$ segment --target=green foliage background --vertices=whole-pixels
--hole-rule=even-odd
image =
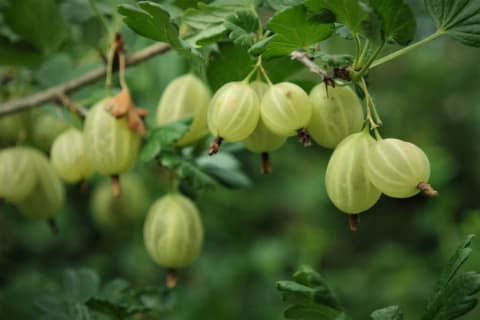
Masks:
[[[425,150],[432,164],[432,183],[441,194],[435,200],[419,196],[401,201],[384,197],[375,207],[361,216],[360,232],[353,234],[348,230],[347,216],[337,210],[328,200],[323,182],[326,165],[331,151],[315,146],[306,150],[292,139],[280,151],[272,153],[273,175],[260,176],[258,156],[239,149],[235,154],[252,182],[249,188],[233,190],[219,188],[199,193],[196,200],[204,221],[206,238],[203,254],[191,267],[181,272],[173,306],[162,313],[162,319],[280,319],[283,305],[275,286],[276,280],[288,278],[299,264],[308,264],[319,270],[350,314],[357,319],[366,319],[372,310],[394,304],[400,305],[408,320],[418,317],[443,265],[461,239],[468,233],[480,233],[480,206],[478,200],[480,180],[480,69],[478,51],[443,37],[428,46],[370,72],[368,81],[383,120],[382,135],[412,141]],[[116,232],[102,229],[93,222],[88,204],[93,188],[101,179],[97,176],[86,193],[80,193],[78,186],[68,186],[68,204],[59,216],[60,235],[53,237],[44,222],[27,220],[6,204],[0,205],[0,314],[7,319],[37,319],[39,314],[37,300],[58,287],[64,269],[86,267],[96,270],[104,283],[117,277],[125,278],[135,286],[163,284],[164,274],[147,255],[142,242],[141,225]],[[97,42],[95,34],[103,36],[98,21],[87,13],[68,9],[68,5],[79,5],[82,1],[48,1],[60,9],[64,30],[47,40],[46,33],[24,35],[38,51],[29,49],[30,56],[21,61],[3,61],[0,72],[6,72],[11,64],[35,63],[33,69],[19,68],[14,83],[0,89],[3,97],[24,95],[72,78],[101,63],[94,47],[105,45]],[[173,51],[127,70],[127,80],[138,105],[154,111],[162,91],[171,79],[189,70],[187,63]],[[148,187],[150,203],[167,191],[168,183],[165,173],[153,166],[139,163],[135,169]],[[236,75],[236,60],[225,61],[225,66],[209,70],[208,77],[214,89],[228,76]],[[82,89],[70,98],[88,105],[104,95],[103,82]],[[411,5],[417,12],[417,39],[433,31],[433,25],[425,15],[422,4],[412,0]],[[123,26],[121,30],[130,53],[152,43]],[[328,40],[324,48],[332,52],[348,52],[351,47],[347,40]],[[307,88],[312,86],[310,73],[302,71],[291,74],[289,79],[298,81]],[[474,239],[474,252],[465,269],[480,270],[479,246]],[[480,319],[478,308],[463,319]],[[278,64],[272,72],[288,70],[288,65]],[[68,36],[58,50],[51,49]],[[232,54],[241,56],[239,51],[226,47]],[[3,12],[3,21],[9,21],[7,12]],[[2,39],[9,33],[2,29]]]

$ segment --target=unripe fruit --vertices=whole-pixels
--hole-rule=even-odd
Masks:
[[[261,117],[266,126],[272,131],[278,135],[287,136],[297,135],[297,131],[307,126],[310,121],[312,110],[311,102],[308,96],[302,88],[292,83],[284,82],[273,85],[264,95],[261,102]]]
[[[209,105],[208,112],[208,125],[211,132],[215,137],[221,138],[225,141],[230,142],[240,141],[248,137],[253,131],[257,125],[260,113],[260,104],[256,93],[246,82],[230,82],[221,87],[214,95]]]
[[[144,226],[144,239],[147,251],[154,260],[160,265],[167,268],[179,268],[187,266],[192,263],[199,254],[201,250],[203,239],[203,228],[199,213],[193,202],[184,196],[179,194],[168,194],[155,202],[149,210]]]
[[[205,84],[193,74],[188,74],[177,78],[171,82],[166,88],[161,98],[157,109],[156,124],[161,126],[173,122],[180,120],[184,118],[193,116],[193,121],[188,132],[177,142],[177,146],[184,146],[199,139],[208,133],[207,116],[208,105],[211,97],[210,92]]]
[[[51,162],[57,174],[65,181],[69,183],[75,183],[87,179],[93,172],[92,166],[86,158],[83,133],[79,130],[74,128],[71,128],[59,135],[52,145],[51,154]]]
[[[21,147],[13,147],[0,151],[0,197],[10,202],[19,202],[25,200],[32,192],[35,185],[35,171],[33,166],[32,153],[31,148]]]
[[[134,163],[137,157],[141,141],[141,136],[135,132],[131,131],[128,126],[128,121],[126,117],[118,118],[113,117],[110,112],[105,109],[107,98],[97,103],[87,114],[84,126],[85,151],[88,160],[99,173],[105,175],[117,175],[128,170]]]
[[[369,180],[366,173],[366,160],[368,149],[376,142],[365,129],[364,131],[351,135],[344,139],[336,148],[331,157],[327,166],[325,180],[327,194],[336,207],[343,212],[350,214],[357,214],[370,208],[377,202],[381,195],[381,193]]]
[[[430,166],[428,158],[422,150],[413,144],[397,139],[388,138],[376,141],[370,149],[368,157],[368,176],[371,182],[380,190],[387,195],[396,198],[405,198],[410,197],[416,194],[420,191],[420,183],[427,183],[430,176]]]
[[[287,137],[278,135],[269,130],[265,125],[261,119],[258,122],[257,126],[251,135],[246,139],[243,142],[246,148],[251,151],[257,153],[271,152],[281,147],[286,141]]]
[[[18,210],[27,216],[39,218],[48,218],[53,216],[62,206],[65,200],[64,187],[47,158],[41,153],[33,149],[30,151],[33,164],[35,180],[35,185],[33,190],[25,200],[17,204]]]
[[[17,114],[13,114],[0,117],[0,146],[5,146],[14,145],[26,139],[28,132],[26,124],[28,114],[21,113]]]
[[[53,143],[57,136],[69,128],[68,124],[54,116],[44,112],[35,112],[31,115],[32,121],[32,126],[31,131],[32,141],[35,146],[46,152],[49,152]]]
[[[90,206],[95,222],[100,226],[115,231],[122,232],[130,230],[131,226],[136,224],[141,221],[145,215],[148,202],[147,192],[140,178],[132,174],[126,174],[120,178],[120,183],[122,191],[122,197],[117,198],[112,195],[111,186],[110,182],[105,180],[96,187],[90,202]]]
[[[361,130],[363,123],[363,113],[361,103],[354,91],[348,87],[329,87],[327,92],[325,84],[319,84],[313,88],[310,94],[310,98],[312,103],[312,118],[308,126],[308,130],[313,139],[320,145],[327,148],[333,148],[345,138],[349,135]]]

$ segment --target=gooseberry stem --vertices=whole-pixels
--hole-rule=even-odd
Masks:
[[[166,284],[167,288],[171,289],[176,287],[177,281],[177,273],[175,269],[171,268],[169,269],[167,269],[166,282]]]
[[[370,127],[370,129],[374,131],[377,137],[379,136],[378,130],[377,128],[382,125],[382,122],[376,109],[375,105],[371,96],[369,93],[367,85],[364,78],[362,77],[360,82],[361,86],[362,89],[365,95],[366,111],[366,121]]]
[[[369,66],[369,69],[371,69],[390,61],[407,53],[436,39],[444,35],[445,31],[439,28],[436,32],[429,36],[421,40],[401,49],[394,52],[376,60]]]

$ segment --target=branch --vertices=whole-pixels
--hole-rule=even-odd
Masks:
[[[293,51],[290,55],[290,56],[292,60],[296,60],[300,62],[306,66],[311,72],[316,74],[320,76],[322,80],[328,79],[330,78],[326,70],[323,69],[319,67],[316,63],[311,60],[306,52],[297,51]]]
[[[81,76],[45,90],[24,98],[8,102],[0,105],[0,116],[20,111],[40,105],[58,99],[59,95],[66,95],[75,91],[102,78],[106,75],[107,70],[107,66],[101,66]],[[131,55],[126,62],[126,66],[131,66],[147,60],[155,56],[163,53],[169,50],[170,46],[164,43],[158,43],[143,49]]]

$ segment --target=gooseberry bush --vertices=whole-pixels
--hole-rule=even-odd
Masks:
[[[0,1],[0,50],[0,62],[11,67],[1,80],[4,102],[0,107],[0,204],[29,218],[46,219],[55,233],[62,234],[59,214],[74,195],[87,194],[82,210],[89,212],[96,228],[117,239],[116,245],[123,246],[129,241],[129,231],[143,225],[143,252],[165,270],[165,286],[135,288],[123,280],[114,280],[102,287],[98,274],[88,269],[68,270],[61,286],[39,301],[44,319],[144,318],[173,307],[173,288],[183,280],[176,272],[197,262],[209,233],[202,219],[207,214],[196,200],[216,187],[235,189],[255,186],[241,168],[242,150],[259,156],[259,171],[265,179],[284,174],[275,167],[277,150],[296,143],[296,152],[308,153],[315,148],[328,149],[328,161],[318,185],[337,211],[346,214],[350,231],[361,233],[360,214],[381,210],[382,196],[399,199],[417,196],[431,204],[440,193],[430,183],[434,164],[413,138],[382,137],[390,123],[380,118],[388,109],[374,100],[375,86],[368,77],[383,65],[443,36],[469,47],[480,47],[480,2],[476,0],[424,0],[424,8],[435,25],[435,32],[418,40],[416,29],[418,18],[409,0],[256,0],[199,2],[181,1],[64,1],[59,5],[53,0],[44,0],[36,18],[24,19],[35,7],[35,0]],[[480,273],[456,274],[470,254],[470,243],[473,236],[469,236],[449,261],[421,320],[456,319],[475,308],[480,287]],[[294,281],[279,281],[277,286],[288,306],[283,316],[288,319],[351,319],[323,278],[310,267],[302,266],[294,275]],[[129,72],[130,66],[167,52],[175,52],[181,71],[162,89],[147,93]],[[88,43],[104,61],[104,66],[75,80],[61,77],[74,64],[67,57],[50,64],[43,63],[49,56],[65,47],[72,49],[75,41]],[[399,306],[374,311],[370,317],[375,320],[404,319]],[[133,170],[140,167],[151,180],[162,180],[162,192],[153,193]],[[41,92],[27,97],[35,83],[13,66],[26,66],[35,71]],[[106,83],[79,98],[68,95],[101,78]],[[156,43],[140,52],[131,55],[131,38]],[[62,292],[73,288],[82,286],[77,295],[62,297]],[[143,96],[154,95],[158,106],[148,106]],[[332,50],[334,40],[343,42],[341,51]],[[95,34],[104,34],[104,43],[95,38]],[[70,35],[65,32],[67,25],[74,26]],[[43,108],[37,108],[47,103],[57,104]]]

